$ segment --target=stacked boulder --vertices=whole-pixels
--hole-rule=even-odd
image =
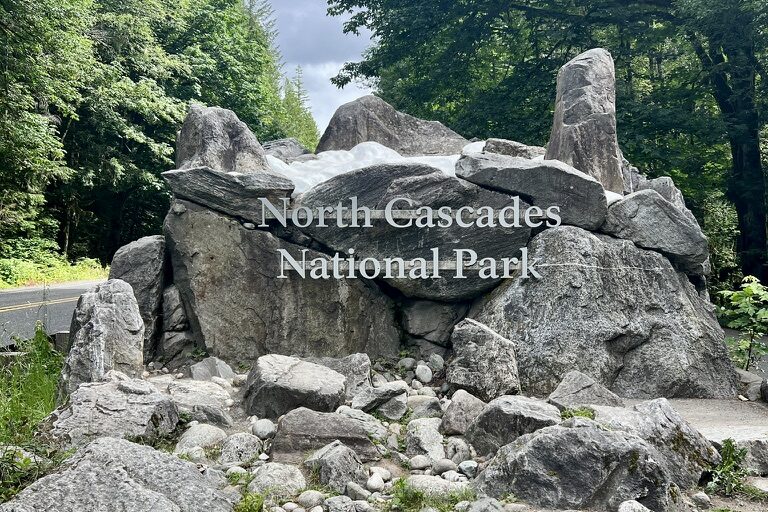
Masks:
[[[137,241],[117,252],[109,281],[81,298],[73,322],[73,337],[60,388],[60,406],[43,425],[44,435],[58,446],[79,451],[59,473],[39,480],[0,511],[44,510],[53,502],[61,512],[85,510],[93,503],[122,503],[124,510],[180,510],[232,510],[240,500],[265,499],[258,507],[302,512],[383,510],[396,506],[405,489],[455,505],[456,510],[503,510],[502,498],[513,495],[537,508],[670,511],[692,509],[687,493],[720,461],[717,451],[661,397],[727,398],[737,394],[737,381],[710,303],[700,290],[708,268],[706,240],[671,179],[647,180],[623,158],[616,137],[613,61],[605,50],[592,50],[569,62],[560,73],[553,137],[547,149],[499,139],[473,145],[440,124],[419,120],[398,112],[378,98],[367,97],[339,108],[319,149],[344,150],[371,139],[407,155],[455,157],[455,174],[420,163],[389,162],[338,175],[297,196],[292,181],[272,170],[268,158],[279,158],[287,164],[312,158],[293,141],[279,141],[265,149],[231,111],[193,106],[178,136],[177,169],[163,174],[174,195],[162,235]],[[396,229],[378,220],[370,230],[285,226],[263,218],[259,197],[290,208],[334,205],[355,196],[359,205],[378,209],[395,197],[408,197],[416,207],[511,206],[519,195],[521,207],[560,208],[561,226],[528,227]],[[427,258],[432,246],[447,252],[469,247],[482,258],[514,257],[526,249],[542,279],[488,280],[468,271],[468,279],[303,279],[293,274],[282,280],[277,249],[323,259],[354,249],[363,257]],[[72,492],[73,482],[106,476],[84,492]],[[175,457],[142,445],[169,446]],[[648,400],[625,408],[627,398]]]

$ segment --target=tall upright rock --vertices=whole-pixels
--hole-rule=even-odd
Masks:
[[[581,54],[566,64],[560,71],[558,77],[556,107],[551,135],[545,159],[560,160],[593,177],[602,183],[605,189],[622,195],[625,189],[622,168],[622,156],[617,140],[616,113],[615,72],[613,59],[606,49],[596,48]]]
[[[144,324],[144,356],[146,361],[151,361],[154,355],[161,329],[162,300],[165,278],[165,238],[161,235],[142,238],[119,249],[112,260],[109,279],[120,279],[126,282],[132,287]]]

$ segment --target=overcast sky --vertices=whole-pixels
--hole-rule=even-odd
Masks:
[[[338,106],[364,95],[370,91],[353,84],[340,90],[330,83],[330,78],[336,75],[346,61],[360,61],[361,54],[370,43],[370,35],[359,36],[343,34],[344,18],[326,16],[327,4],[326,0],[271,0],[278,33],[277,43],[283,57],[286,73],[292,76],[296,67],[300,65],[303,71],[305,85],[309,95],[312,111],[321,133],[326,128],[329,121]]]

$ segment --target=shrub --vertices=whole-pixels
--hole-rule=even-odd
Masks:
[[[242,499],[235,508],[233,512],[262,512],[264,505],[265,498],[260,494],[253,493],[249,493],[244,495]]]
[[[387,509],[391,511],[414,512],[418,512],[425,508],[432,508],[440,512],[452,512],[456,504],[462,501],[475,501],[476,497],[475,493],[470,489],[460,492],[456,492],[440,497],[428,495],[422,491],[414,488],[408,484],[404,479],[399,479],[394,484],[391,492],[392,498],[387,505]]]
[[[735,350],[736,362],[746,370],[758,359],[768,353],[768,347],[761,339],[768,331],[768,289],[760,283],[758,279],[752,276],[748,276],[743,279],[740,291],[723,291],[719,293],[725,301],[725,305],[720,308],[720,317],[728,327],[741,331],[743,340],[737,344],[731,343],[732,354]]]
[[[592,409],[585,407],[573,409],[564,409],[561,413],[561,418],[564,420],[569,419],[575,417],[582,417],[595,420],[595,413]]]

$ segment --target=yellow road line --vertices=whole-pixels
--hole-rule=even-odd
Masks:
[[[26,309],[39,307],[43,306],[60,304],[77,301],[80,297],[73,297],[30,303],[19,305],[14,305],[10,306],[0,307],[0,313],[11,312]]]

